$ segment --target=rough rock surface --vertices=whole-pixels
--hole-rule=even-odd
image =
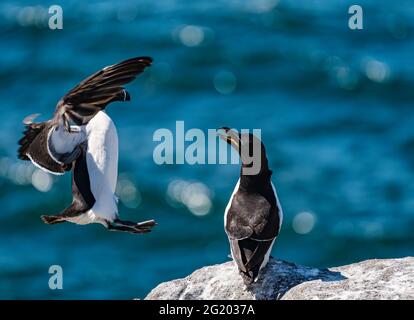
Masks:
[[[279,260],[271,259],[258,280],[251,288],[247,289],[238,274],[236,266],[232,261],[217,265],[203,267],[185,278],[162,283],[152,290],[145,299],[171,299],[175,300],[210,299],[262,300],[287,299],[414,299],[414,256],[400,259],[374,259],[344,266],[327,269],[310,268]]]

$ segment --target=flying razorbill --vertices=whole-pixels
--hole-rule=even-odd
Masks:
[[[271,181],[272,172],[269,168],[265,148],[262,142],[252,134],[241,134],[224,126],[217,131],[220,137],[238,151],[242,163],[240,177],[237,183],[225,210],[224,223],[226,232],[229,239],[232,258],[236,263],[245,285],[250,285],[257,280],[260,270],[267,265],[273,244],[280,231],[283,218],[283,214],[275,188]],[[247,174],[247,169],[259,164],[260,166],[257,174]],[[253,155],[253,143],[257,143],[259,154]]]
[[[50,173],[60,175],[72,169],[72,192],[73,200],[71,205],[56,215],[44,215],[40,218],[47,224],[54,224],[67,221],[78,224],[100,223],[110,230],[124,231],[134,233],[148,233],[155,224],[153,220],[138,223],[123,221],[118,218],[117,198],[115,192],[117,180],[118,160],[118,139],[115,125],[103,109],[110,103],[116,101],[129,101],[130,97],[128,93],[122,86],[130,82],[147,67],[151,65],[152,61],[151,57],[136,57],[104,68],[84,80],[62,97],[58,103],[52,119],[42,122],[33,122],[38,115],[27,116],[23,121],[26,127],[24,134],[19,143],[18,157],[23,160],[28,160],[41,169]]]

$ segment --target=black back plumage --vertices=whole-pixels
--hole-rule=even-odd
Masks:
[[[277,203],[271,186],[269,182],[268,190],[255,191],[245,190],[241,186],[232,199],[231,205],[227,214],[226,229],[227,233],[231,239],[239,239],[250,238],[261,241],[272,239],[277,235],[278,229],[278,224],[279,220]]]
[[[95,203],[95,199],[91,191],[89,174],[87,166],[86,153],[86,148],[83,148],[81,154],[74,164],[72,175],[72,197],[73,197],[71,205],[58,214],[59,216],[67,218],[68,217],[74,217],[84,213],[91,209]]]
[[[91,190],[89,174],[87,166],[86,153],[86,145],[84,145],[81,150],[80,156],[79,156],[74,163],[72,173],[72,201],[70,205],[56,215],[42,216],[41,217],[44,222],[48,224],[53,224],[62,222],[66,219],[74,218],[85,213],[92,208],[96,201]]]
[[[225,228],[229,239],[233,257],[246,284],[251,284],[258,277],[259,271],[264,259],[274,240],[279,234],[280,215],[281,213],[270,180],[259,189],[244,189],[242,182],[233,197],[227,214]]]

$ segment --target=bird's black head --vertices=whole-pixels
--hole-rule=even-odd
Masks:
[[[241,175],[244,176],[259,176],[263,175],[268,176],[272,173],[268,168],[268,164],[265,147],[259,138],[251,133],[241,133],[227,127],[222,127],[217,130],[218,136],[232,146],[239,154],[242,162]]]

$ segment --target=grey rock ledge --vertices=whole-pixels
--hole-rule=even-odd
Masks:
[[[348,265],[326,269],[320,269],[307,267],[280,260],[271,259],[256,283],[248,291],[244,285],[232,260],[225,263],[201,268],[185,278],[162,283],[152,290],[145,299],[152,300],[156,299],[189,300],[227,299],[232,300],[269,300],[280,299],[284,300],[335,299],[341,300],[348,299],[414,299],[414,256],[398,259],[380,259],[368,260]]]

